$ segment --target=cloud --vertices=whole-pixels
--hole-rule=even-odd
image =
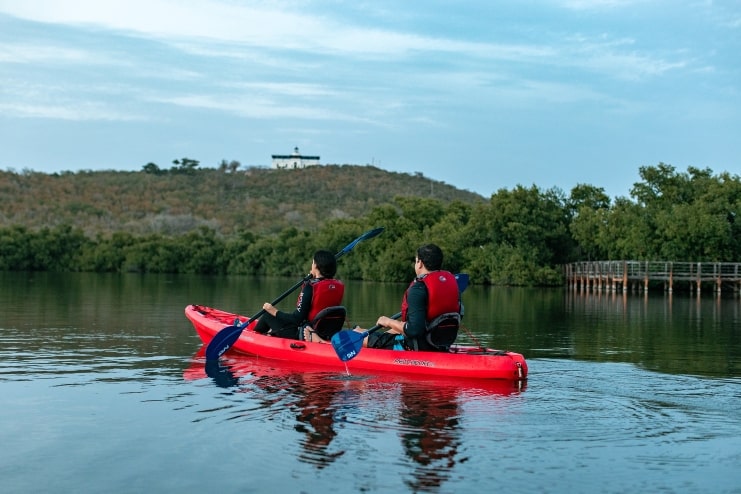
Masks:
[[[77,102],[68,104],[39,104],[0,102],[0,111],[5,117],[30,118],[36,118],[71,121],[109,121],[129,122],[151,120],[148,117],[127,112],[123,113],[117,109],[94,103],[81,103]]]
[[[147,114],[130,103],[141,98],[137,89],[121,83],[89,84],[81,82],[71,84],[53,80],[45,82],[18,81],[6,76],[0,82],[3,90],[0,94],[0,114],[5,118],[29,118],[74,121],[113,121],[126,122],[152,120]],[[130,104],[120,105],[122,99]]]
[[[650,3],[655,0],[558,0],[557,3],[562,7],[574,10],[595,10],[604,9],[627,8],[639,3]]]
[[[82,0],[59,2],[52,0],[28,0],[21,2],[1,0],[0,11],[16,17],[43,23],[86,26],[135,33],[141,36],[177,41],[183,39],[234,43],[245,46],[335,54],[350,53],[361,55],[374,56],[433,50],[456,51],[472,49],[475,44],[403,33],[381,29],[357,27],[325,17],[302,13],[280,10],[271,4],[249,6],[217,1],[159,0],[107,0],[103,2],[92,0]]]
[[[605,37],[597,39],[582,38],[575,41],[574,45],[569,49],[571,62],[574,66],[593,72],[604,74],[617,79],[635,81],[664,75],[666,72],[685,68],[691,63],[687,60],[680,59],[673,61],[668,61],[660,57],[645,52],[641,53],[636,49],[630,49],[635,42],[631,39],[612,40]]]
[[[239,58],[262,67],[288,71],[321,69],[319,60],[324,59],[329,63],[345,60],[389,63],[394,60],[400,63],[416,60],[421,53],[433,53],[436,61],[459,67],[472,63],[514,62],[520,65],[553,65],[560,64],[613,76],[625,80],[638,79],[662,74],[666,71],[684,67],[686,62],[656,59],[647,53],[627,52],[617,45],[600,42],[584,43],[560,42],[555,36],[544,33],[539,43],[478,42],[361,26],[353,21],[300,12],[290,3],[252,3],[247,5],[221,1],[167,0],[81,0],[60,2],[53,0],[27,0],[23,2],[0,0],[0,11],[37,22],[84,26],[114,30],[165,42],[192,55]],[[633,2],[613,0],[571,0],[560,3],[567,8],[594,8],[625,5]],[[60,55],[68,57],[93,57],[88,53],[71,51]],[[310,53],[320,58],[300,57],[300,53]]]
[[[41,63],[45,64],[92,63],[101,61],[96,56],[92,55],[89,51],[71,48],[64,48],[35,42],[26,44],[16,43],[4,43],[0,44],[0,63],[37,64]]]
[[[188,95],[152,97],[153,102],[169,104],[190,108],[195,108],[228,113],[251,119],[278,119],[301,120],[323,120],[373,123],[368,119],[359,117],[355,114],[342,112],[327,106],[287,104],[283,101],[244,95],[231,96],[211,94],[192,94]]]

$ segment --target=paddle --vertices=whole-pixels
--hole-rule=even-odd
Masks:
[[[207,361],[217,359],[231,347],[237,340],[246,326],[253,320],[258,318],[263,315],[266,311],[262,308],[258,313],[251,317],[241,324],[225,327],[218,333],[214,337],[209,343],[206,349],[206,357]],[[380,227],[364,233],[342,249],[335,255],[335,259],[338,259],[353,249],[361,241],[372,238],[378,235],[384,230]],[[308,274],[293,286],[286,291],[270,303],[274,306],[303,284],[311,279],[311,274]]]
[[[333,347],[339,359],[343,361],[348,361],[355,357],[361,351],[365,337],[381,328],[381,325],[376,325],[363,332],[353,331],[339,331],[332,336],[331,341]],[[467,288],[469,282],[469,278],[468,274],[463,273],[455,275],[460,294]],[[402,316],[400,312],[390,317],[393,319],[397,319]]]

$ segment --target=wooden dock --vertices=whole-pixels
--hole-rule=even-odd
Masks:
[[[649,284],[662,283],[665,291],[672,292],[679,283],[700,295],[703,285],[718,294],[727,289],[731,289],[736,294],[741,294],[741,263],[705,262],[639,261],[587,261],[572,263],[565,266],[565,277],[570,288],[579,291],[648,291]]]

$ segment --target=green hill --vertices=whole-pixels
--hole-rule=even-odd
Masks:
[[[90,235],[126,231],[137,234],[159,233],[176,236],[199,226],[206,226],[226,235],[246,229],[259,234],[273,233],[292,226],[302,230],[316,231],[327,219],[361,217],[377,206],[389,203],[396,196],[434,198],[447,203],[454,201],[472,203],[485,200],[480,195],[429,179],[418,173],[413,175],[386,171],[372,166],[327,165],[291,170],[252,168],[240,170],[205,168],[184,168],[158,172],[89,171],[54,173],[0,171],[0,226],[21,225],[31,229],[67,224],[80,228]]]

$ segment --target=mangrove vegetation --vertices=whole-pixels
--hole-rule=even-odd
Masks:
[[[0,172],[0,270],[25,270],[262,275],[295,277],[308,271],[311,252],[320,248],[338,251],[364,231],[384,226],[383,234],[359,246],[339,263],[341,278],[407,282],[413,275],[411,259],[415,248],[425,242],[439,243],[446,255],[445,267],[452,271],[469,273],[474,283],[502,285],[557,285],[563,283],[561,265],[580,260],[662,260],[737,262],[741,259],[741,182],[739,176],[691,167],[684,173],[665,163],[640,168],[641,180],[633,185],[629,197],[609,198],[601,187],[580,183],[567,194],[556,188],[543,190],[534,185],[499,190],[488,199],[427,179],[421,175],[395,174],[374,168],[348,165],[289,170],[249,169],[241,172],[232,162],[217,169],[200,169],[191,160],[167,172],[150,163],[140,172],[83,172],[58,175]]]

